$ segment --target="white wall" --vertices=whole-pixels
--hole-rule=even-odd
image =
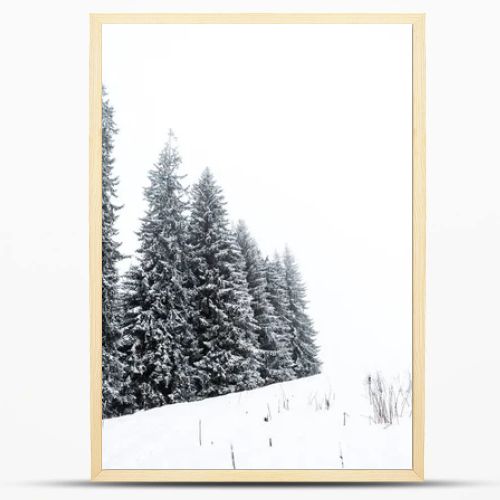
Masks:
[[[498,394],[498,363],[500,356],[500,162],[499,144],[500,84],[498,10],[496,1],[300,1],[208,2],[130,1],[17,1],[3,5],[0,21],[1,73],[0,112],[1,134],[0,228],[1,400],[0,468],[7,498],[37,498],[162,497],[173,493],[178,498],[233,498],[250,498],[270,491],[278,498],[298,498],[305,494],[326,498],[337,492],[319,486],[310,491],[289,488],[257,489],[187,488],[178,489],[85,486],[89,472],[87,244],[87,179],[88,11],[110,11],[427,11],[428,97],[428,254],[426,471],[430,484],[406,489],[350,487],[341,491],[342,498],[387,497],[497,498],[498,486],[487,483],[498,475],[500,404]]]

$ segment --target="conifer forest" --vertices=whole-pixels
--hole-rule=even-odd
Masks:
[[[170,404],[196,401],[319,374],[321,366],[313,323],[308,313],[307,291],[292,249],[285,247],[281,253],[263,255],[244,221],[233,221],[227,208],[223,190],[208,167],[192,186],[185,185],[181,155],[173,132],[169,131],[163,148],[149,171],[148,185],[144,187],[145,211],[137,228],[139,246],[134,257],[123,255],[117,225],[122,202],[118,195],[119,179],[115,173],[114,138],[119,128],[114,119],[114,110],[103,88],[102,119],[102,402],[103,418],[115,417]],[[119,263],[124,260],[129,264],[126,273],[119,272]]]

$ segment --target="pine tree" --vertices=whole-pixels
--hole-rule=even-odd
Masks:
[[[287,295],[287,317],[292,334],[291,336],[292,356],[296,376],[301,377],[313,375],[319,373],[320,369],[320,362],[318,356],[318,351],[315,341],[316,333],[314,329],[312,321],[307,313],[306,289],[294,258],[287,247],[283,258],[285,284]]]
[[[118,350],[121,337],[120,328],[120,309],[119,276],[117,264],[123,257],[120,251],[120,244],[117,240],[118,232],[116,224],[120,207],[116,204],[118,179],[114,174],[114,160],[113,155],[114,137],[118,130],[114,121],[114,111],[108,100],[105,88],[103,88],[102,115],[102,390],[103,418],[118,415],[122,412],[125,402],[123,396],[123,381],[124,367]]]
[[[187,275],[186,246],[186,191],[182,184],[182,178],[178,172],[181,160],[174,143],[174,137],[170,131],[169,139],[153,169],[149,172],[149,185],[145,190],[147,208],[139,233],[139,268],[132,269],[127,281],[125,334],[131,352],[129,362],[131,369],[130,378],[139,389],[136,395],[137,404],[145,409],[189,399],[189,368],[185,348],[192,343],[189,290],[186,284]]]
[[[277,374],[276,381],[284,381],[296,378],[292,356],[292,330],[289,311],[284,268],[281,259],[277,253],[273,259],[266,258],[264,264],[265,268],[266,288],[267,297],[273,311],[273,318],[272,331],[277,344],[277,357],[275,361]]]
[[[286,347],[280,341],[280,322],[268,298],[266,271],[266,267],[260,251],[255,240],[251,236],[246,225],[243,221],[239,221],[236,230],[236,237],[245,262],[245,271],[248,288],[251,299],[251,305],[257,325],[258,340],[262,362],[261,375],[265,383],[268,384],[290,379],[291,373],[288,368],[290,364],[286,355]]]
[[[198,183],[193,186],[191,214],[189,230],[192,288],[193,292],[192,299],[194,313],[193,325],[197,341],[191,353],[191,360],[194,367],[194,380],[198,399],[243,390],[252,389],[262,384],[259,372],[259,363],[257,345],[256,324],[251,306],[251,298],[249,294],[244,272],[244,261],[234,234],[230,231],[224,198],[221,189],[216,183],[210,171],[206,168]]]
[[[145,404],[143,394],[151,393],[151,387],[146,385],[142,377],[145,372],[144,361],[144,348],[146,344],[146,334],[151,328],[149,321],[150,317],[149,296],[142,268],[137,264],[132,264],[123,279],[122,288],[123,314],[122,323],[123,335],[120,348],[124,362],[124,391],[130,401],[131,410],[136,411],[144,408]]]

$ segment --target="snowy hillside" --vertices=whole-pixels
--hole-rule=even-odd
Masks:
[[[230,469],[234,467],[240,469],[328,468],[333,469],[385,468],[396,469],[411,468],[411,417],[402,417],[391,426],[371,424],[369,403],[361,388],[356,395],[357,404],[349,403],[336,394],[326,376],[319,375],[302,379],[191,403],[180,403],[103,421],[103,469],[151,468],[180,469]]]

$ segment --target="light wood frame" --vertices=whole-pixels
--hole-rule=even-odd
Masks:
[[[90,14],[90,170],[89,174],[90,190],[89,208],[90,228],[90,321],[91,457],[91,479],[95,481],[128,482],[136,481],[155,482],[407,482],[423,481],[424,476],[424,332],[425,310],[425,143],[425,14],[368,14],[326,13],[304,14],[300,13],[195,14],[187,13],[165,14],[150,13],[138,14]],[[213,24],[411,24],[413,48],[413,120],[412,229],[413,238],[412,279],[413,414],[412,418],[413,462],[412,469],[402,470],[218,470],[114,470],[102,468],[102,413],[101,394],[102,348],[101,344],[102,292],[102,280],[101,257],[102,245],[101,99],[102,77],[101,58],[102,24]]]

